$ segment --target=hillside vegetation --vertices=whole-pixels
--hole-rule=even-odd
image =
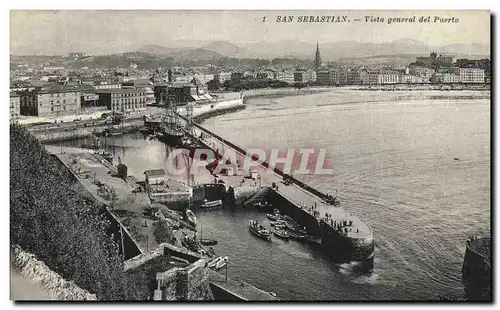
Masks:
[[[107,223],[92,204],[80,197],[72,185],[70,172],[63,168],[25,128],[19,125],[10,125],[10,244],[18,244],[23,249],[36,255],[37,259],[42,261],[52,270],[84,289],[96,295],[99,300],[111,300],[138,299],[134,283],[126,279],[118,247],[106,233]]]

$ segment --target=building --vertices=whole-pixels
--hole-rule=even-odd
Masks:
[[[292,71],[283,70],[285,71],[280,71],[277,73],[276,80],[288,83],[289,84],[294,84],[294,79],[295,81],[294,74]]]
[[[401,74],[399,77],[399,83],[412,84],[416,84],[429,82],[429,79],[427,79],[427,80],[422,77],[414,75],[408,74]]]
[[[368,70],[362,70],[360,74],[360,76],[361,84],[370,85],[378,84],[379,82],[379,73],[378,71]]]
[[[52,88],[43,88],[39,90],[27,91],[19,93],[20,95],[20,111],[21,115],[27,115],[41,117],[54,117],[66,115],[79,114],[81,109],[81,92],[72,88],[60,87],[54,87]]]
[[[95,92],[89,91],[82,91],[81,94],[81,107],[82,109],[89,108],[94,108],[99,106],[99,94],[98,96]]]
[[[219,80],[219,82],[222,86],[223,85],[225,81],[231,80],[231,77],[232,73],[230,72],[225,72],[223,71],[216,74],[215,74],[214,78]]]
[[[348,70],[346,74],[346,84],[349,85],[357,85],[361,84],[361,75],[359,70]]]
[[[483,69],[477,68],[456,68],[454,72],[458,73],[460,83],[484,83],[485,81],[485,74]]]
[[[194,84],[190,83],[182,83],[176,82],[168,86],[167,91],[167,102],[171,103],[180,104],[184,104],[188,102],[194,101],[192,95],[196,93],[196,88]]]
[[[142,88],[123,88],[119,89],[100,89],[95,91],[99,96],[99,106],[106,106],[110,110],[123,113],[128,112],[145,109],[146,107],[146,91]]]
[[[440,55],[438,56],[436,52],[431,52],[429,57],[416,57],[416,61],[417,65],[420,65],[426,67],[442,66],[444,67],[451,66],[454,64],[455,58],[454,56],[444,55]]]
[[[330,71],[325,69],[321,70],[316,72],[317,77],[315,82],[319,85],[329,85],[333,82],[331,82],[331,78]]]
[[[232,72],[231,75],[231,81],[235,83],[239,83],[243,77],[243,73],[239,72]]]
[[[94,81],[93,85],[96,90],[109,89],[118,89],[122,88],[122,85],[120,83],[116,82],[98,81]]]
[[[163,104],[167,102],[168,98],[168,84],[166,83],[161,83],[159,84],[155,84],[153,88],[155,100],[156,105],[157,104]]]
[[[15,123],[18,121],[20,114],[20,97],[17,93],[13,92],[10,92],[10,124]]]
[[[330,79],[332,84],[339,85],[343,85],[347,84],[347,72],[344,70],[340,68],[335,68],[337,69],[330,70]]]
[[[399,75],[400,75],[399,72],[395,71],[381,71],[380,73],[379,71],[378,77],[377,84],[395,84],[399,83],[400,80]]]
[[[313,78],[311,72],[304,70],[298,70],[294,72],[293,71],[294,79],[293,83],[300,84],[304,84],[309,82],[313,82]]]

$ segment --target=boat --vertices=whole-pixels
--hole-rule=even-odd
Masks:
[[[199,240],[202,245],[210,246],[214,246],[218,244],[218,241],[214,239],[206,238],[204,240],[203,235],[203,231],[201,228],[201,235]]]
[[[277,237],[286,241],[290,240],[289,239],[289,235],[287,231],[282,229],[275,229],[273,232],[273,234]]]
[[[271,234],[269,230],[263,226],[259,224],[256,220],[251,220],[249,225],[249,229],[251,233],[252,233],[258,237],[267,241],[270,241],[271,239]]]
[[[266,202],[262,202],[260,201],[256,203],[255,202],[253,206],[256,208],[261,209],[271,208],[272,206],[272,205]]]
[[[289,238],[290,239],[297,240],[299,241],[304,239],[305,237],[305,236],[301,234],[290,230],[286,230],[288,234]]]
[[[218,262],[224,258],[222,257],[218,257],[214,259],[210,262],[209,261],[208,267],[211,268],[215,268]]]
[[[216,200],[212,201],[207,201],[200,206],[202,208],[208,209],[217,208],[222,206],[222,200]]]
[[[114,157],[112,153],[104,150],[102,151],[100,151],[96,152],[96,154],[101,156],[102,157],[107,161],[111,163],[113,163],[113,159]]]
[[[228,258],[227,256],[223,258],[222,258],[216,263],[215,268],[217,270],[221,269],[222,268],[227,265]]]
[[[197,221],[196,217],[193,211],[189,210],[186,210],[186,216],[188,221],[192,226],[196,227]]]
[[[184,132],[183,132],[181,127],[173,126],[173,124],[163,124],[160,128],[159,134],[157,136],[158,140],[169,145],[174,146],[179,146],[183,145],[181,140],[184,135]]]
[[[266,214],[266,216],[269,220],[274,221],[276,222],[278,219],[279,218],[275,215],[269,214],[270,213]]]

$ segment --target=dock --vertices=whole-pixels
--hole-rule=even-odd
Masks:
[[[372,229],[368,224],[357,216],[336,204],[333,195],[324,194],[293,177],[285,174],[277,168],[271,169],[265,161],[251,168],[258,171],[259,178],[255,181],[260,189],[266,189],[265,193],[260,195],[283,213],[290,216],[296,221],[307,229],[308,233],[322,239],[319,243],[326,253],[340,261],[368,261],[373,259],[375,246]],[[193,137],[216,153],[222,156],[229,150],[236,153],[237,169],[240,170],[242,164],[247,160],[251,160],[244,150],[229,141],[180,115],[177,116],[181,119],[181,124],[192,127],[192,133]],[[223,175],[216,175],[225,183],[234,184],[234,180],[244,180],[246,172],[242,174],[230,177]]]
[[[95,154],[89,150],[54,146],[46,146],[46,149],[55,156],[71,171],[82,187],[82,193],[88,198],[106,207],[111,215],[120,223],[124,231],[136,245],[141,254],[157,247],[164,240],[157,240],[155,233],[159,221],[156,217],[145,215],[144,210],[148,208],[152,203],[147,193],[143,191],[137,192],[139,186],[131,176],[124,179],[115,176],[118,170],[113,165],[99,155]],[[171,179],[171,188],[177,195],[179,182]]]

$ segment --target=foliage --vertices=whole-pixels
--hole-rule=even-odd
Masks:
[[[52,270],[90,292],[96,294],[99,300],[111,300],[136,299],[133,283],[127,283],[118,247],[106,233],[106,229],[109,224],[94,206],[79,195],[73,186],[71,173],[61,165],[56,158],[47,153],[44,147],[22,126],[16,124],[10,126],[10,212],[11,244],[18,244],[25,250],[34,254]]]
[[[280,88],[289,87],[290,85],[286,82],[267,79],[243,79],[239,81],[228,80],[224,82],[223,86],[226,90],[235,91],[263,88]]]

